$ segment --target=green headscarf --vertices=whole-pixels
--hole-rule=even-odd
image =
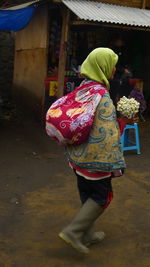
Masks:
[[[113,52],[114,51],[108,48],[98,48],[96,49],[95,49],[90,53],[81,66],[81,74],[90,79],[101,83],[105,85],[106,85],[107,88],[111,87],[109,85],[109,81],[108,81],[111,77],[113,69],[115,66],[118,60],[118,55]]]

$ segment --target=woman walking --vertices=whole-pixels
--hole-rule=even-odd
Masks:
[[[111,181],[113,177],[120,176],[125,168],[125,163],[122,152],[120,142],[120,128],[122,133],[127,119],[118,121],[116,117],[116,111],[109,94],[109,80],[112,79],[115,73],[115,66],[118,60],[118,56],[110,49],[106,48],[97,48],[91,52],[81,66],[81,73],[85,78],[82,84],[86,87],[90,87],[93,82],[97,82],[94,88],[96,92],[96,86],[100,85],[106,92],[102,97],[97,107],[92,128],[87,141],[79,145],[70,145],[66,147],[66,152],[69,163],[77,178],[77,183],[82,204],[82,207],[79,212],[72,221],[58,236],[81,253],[88,253],[89,249],[88,246],[95,242],[99,242],[104,239],[105,235],[103,232],[99,232],[95,233],[93,230],[94,222],[101,216],[112,200],[113,194]]]

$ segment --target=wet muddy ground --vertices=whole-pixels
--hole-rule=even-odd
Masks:
[[[78,210],[80,206],[75,178],[66,161],[63,149],[59,147],[49,140],[40,124],[35,122],[27,121],[23,123],[9,122],[0,123],[0,267],[128,267],[132,266],[141,267],[146,267],[150,266],[150,122],[146,121],[140,128],[140,137],[142,154],[137,156],[135,151],[125,153],[126,157],[128,168],[124,177],[113,180],[114,194],[114,200],[110,206],[97,223],[96,228],[105,231],[106,235],[105,239],[101,244],[91,247],[91,253],[87,256],[82,256],[69,247],[58,238],[58,233],[71,219]]]

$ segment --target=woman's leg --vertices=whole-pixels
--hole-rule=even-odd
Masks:
[[[88,180],[76,173],[75,169],[74,171],[77,177],[77,181],[78,189],[80,197],[82,204],[85,203],[88,198],[90,198],[94,200],[101,208],[106,209],[110,203],[113,197],[113,193],[111,181],[111,178],[107,178],[99,180]]]
[[[83,243],[83,239],[85,235],[85,234],[94,222],[101,214],[103,211],[97,204],[96,202],[89,198],[83,205],[82,207],[70,224],[59,234],[59,237],[65,241],[67,243],[71,244],[71,246],[80,252],[85,254],[89,252],[89,250],[85,244]]]
[[[79,193],[80,199],[83,205],[86,201],[90,196],[90,190],[89,185],[86,179],[79,175],[75,172],[75,173],[77,177],[77,184]]]
[[[89,250],[83,242],[83,237],[84,239],[85,234],[94,222],[101,214],[104,210],[91,198],[90,197],[90,188],[87,180],[82,177],[77,175],[77,177],[79,192],[82,203],[82,207],[78,213],[72,221],[59,235],[59,237],[63,239],[66,242],[70,244],[77,250],[82,253],[87,253],[90,251]]]
[[[66,242],[70,244],[77,250],[83,253],[88,253],[89,251],[87,247],[83,242],[84,236],[89,234],[88,233],[96,220],[103,212],[109,202],[109,194],[106,194],[109,192],[110,188],[111,180],[109,182],[97,181],[90,181],[76,174],[77,176],[78,185],[80,197],[83,204],[82,208],[72,221],[59,235],[59,237],[63,239]],[[105,237],[103,232],[99,232],[99,236],[98,237],[96,232],[96,236],[91,236],[91,234],[90,233],[90,237],[92,240],[92,244],[94,239],[95,238],[101,240]]]
[[[90,185],[89,185],[91,189],[90,196],[95,202],[105,210],[108,206],[113,198],[113,193],[111,180],[113,180],[110,178],[107,178],[96,181],[90,181]]]
[[[90,189],[90,192],[89,197],[95,201],[102,211],[102,213],[107,208],[110,203],[112,199],[113,194],[112,191],[111,179],[107,178],[108,179],[104,179],[96,181],[88,181]],[[93,230],[94,222],[89,228],[87,232],[85,233],[84,238],[84,245],[85,243],[87,247],[88,246],[92,244],[101,242],[105,237],[105,233],[101,231],[99,232],[94,232]]]

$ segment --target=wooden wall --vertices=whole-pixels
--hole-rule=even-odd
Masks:
[[[16,51],[15,55],[14,78],[14,95],[17,102],[28,107],[32,111],[38,115],[42,113],[42,109],[44,100],[45,93],[44,86],[44,79],[47,75],[47,62],[48,58],[47,54],[48,50],[48,13],[47,9],[42,7],[38,10],[30,23],[24,30],[17,32],[16,37]]]
[[[147,0],[146,3],[146,7],[150,9],[150,0]]]
[[[95,0],[97,1],[111,4],[124,5],[122,6],[136,7],[141,8],[142,6],[142,0]]]

